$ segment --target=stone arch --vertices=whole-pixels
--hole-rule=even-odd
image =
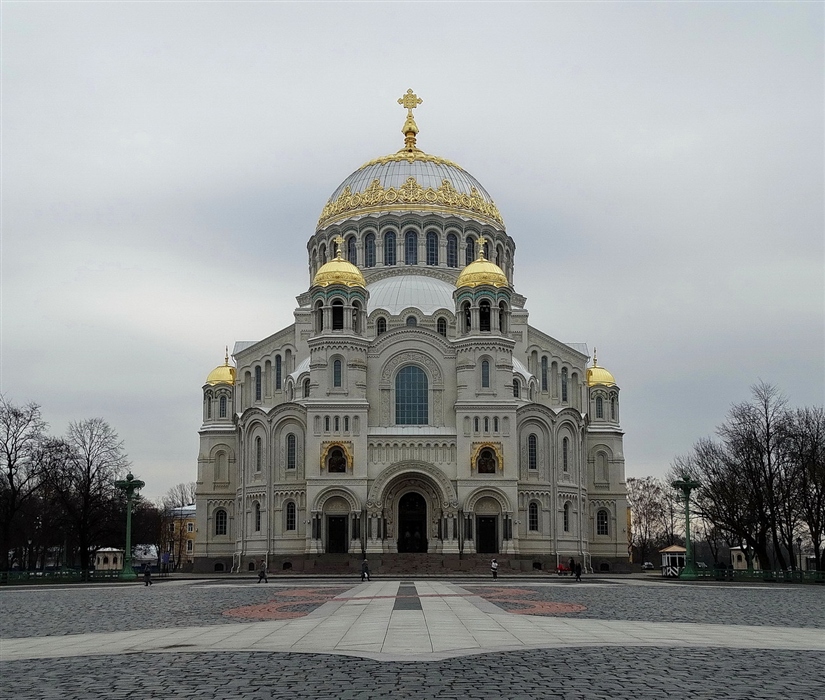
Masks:
[[[442,471],[427,463],[411,461],[397,463],[383,470],[371,487],[367,502],[367,508],[376,513],[380,513],[386,502],[391,489],[395,488],[394,483],[404,477],[419,476],[425,483],[429,481],[435,487],[433,491],[438,498],[442,509],[450,511],[458,508],[458,498],[452,484]]]
[[[396,354],[385,363],[382,372],[382,380],[385,382],[390,382],[399,368],[403,365],[410,364],[416,364],[426,371],[430,377],[433,383],[439,385],[443,384],[443,377],[441,369],[438,363],[429,355],[423,352],[416,350],[407,350]]]
[[[323,512],[326,502],[334,498],[343,498],[349,505],[351,512],[360,512],[361,508],[357,496],[347,489],[340,487],[331,487],[324,490],[316,496],[312,511]]]
[[[482,487],[472,492],[466,499],[464,508],[465,512],[471,513],[475,512],[476,505],[484,498],[491,498],[498,502],[502,514],[513,512],[513,510],[506,495],[500,490],[490,487]]]

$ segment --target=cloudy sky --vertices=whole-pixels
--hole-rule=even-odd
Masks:
[[[479,179],[496,200],[516,245],[516,288],[527,296],[531,323],[563,341],[588,343],[621,385],[627,475],[663,474],[672,460],[722,421],[731,403],[744,400],[758,379],[776,384],[795,405],[822,404],[825,379],[823,212],[823,5],[819,3],[107,3],[2,3],[2,392],[11,402],[39,402],[54,434],[64,433],[68,422],[101,415],[118,431],[150,498],[196,476],[202,382],[236,340],[260,339],[291,322],[296,296],[309,286],[305,245],[322,207],[339,182],[365,161],[401,148],[404,112],[395,100],[410,86],[425,100],[416,114],[421,149],[456,161]]]

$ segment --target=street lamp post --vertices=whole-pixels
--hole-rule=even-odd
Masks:
[[[797,537],[796,542],[797,546],[798,566],[798,570],[801,576],[802,568],[802,552],[801,547],[802,541],[801,537]]]
[[[132,567],[131,540],[131,523],[132,505],[134,493],[145,486],[144,482],[134,478],[132,474],[128,473],[125,480],[119,480],[115,482],[115,486],[126,494],[127,500],[126,527],[126,545],[125,554],[123,560],[123,568],[120,574],[120,578],[124,580],[135,580],[137,577]]]
[[[672,486],[682,492],[684,500],[686,525],[685,536],[686,559],[685,566],[679,576],[680,579],[690,580],[694,580],[698,578],[698,574],[693,559],[690,532],[690,520],[689,503],[691,491],[695,490],[701,487],[701,483],[693,480],[687,475],[683,475],[681,479],[672,482]]]

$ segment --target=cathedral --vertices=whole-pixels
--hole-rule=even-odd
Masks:
[[[622,571],[628,562],[627,501],[618,385],[585,344],[563,342],[529,324],[526,300],[514,287],[515,246],[496,203],[479,181],[455,162],[420,151],[414,110],[422,101],[410,89],[398,101],[406,111],[401,150],[365,163],[333,190],[308,241],[309,287],[298,296],[292,324],[258,341],[239,341],[205,380],[198,460],[195,571],[253,571],[263,560],[271,570],[313,571],[327,562],[367,557],[375,570],[396,561],[431,562],[458,570],[497,556],[502,565],[521,570],[554,570],[574,558],[591,571]]]

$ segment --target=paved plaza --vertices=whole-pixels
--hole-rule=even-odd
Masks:
[[[268,584],[256,584],[254,579],[164,580],[148,588],[141,583],[0,589],[0,669],[9,698],[115,698],[128,697],[291,698],[806,698],[825,697],[825,589],[816,586],[784,585],[685,584],[648,578],[588,579],[581,583],[559,578],[421,580],[414,578],[364,582],[272,578]]]

